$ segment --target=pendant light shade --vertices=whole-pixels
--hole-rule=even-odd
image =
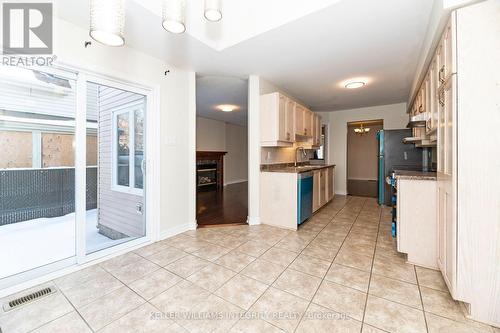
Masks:
[[[222,9],[221,0],[205,0],[205,2],[204,15],[207,20],[214,22],[220,21],[222,18]]]
[[[172,33],[182,33],[186,30],[185,25],[185,0],[163,0],[163,10],[162,17],[163,19],[162,24],[164,29]]]
[[[124,0],[90,0],[90,36],[95,40],[103,44],[110,46],[123,46],[125,43],[124,35],[125,13]]]

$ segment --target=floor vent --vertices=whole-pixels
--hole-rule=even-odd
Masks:
[[[27,295],[11,300],[7,302],[3,305],[4,311],[10,311],[39,299],[54,293],[58,290],[54,287],[47,287],[42,289],[41,289]]]

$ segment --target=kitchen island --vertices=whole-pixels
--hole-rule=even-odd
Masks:
[[[298,226],[304,222],[318,210],[333,199],[334,193],[334,169],[335,165],[317,165],[303,164],[296,166],[292,164],[261,165],[260,187],[261,209],[261,223],[294,230],[297,230]]]

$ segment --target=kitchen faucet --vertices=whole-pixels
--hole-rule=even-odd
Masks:
[[[299,150],[303,150],[302,151],[305,158],[307,156],[307,154],[304,147],[300,146],[295,149],[295,161],[294,166],[297,167],[298,162],[297,157],[297,153]]]

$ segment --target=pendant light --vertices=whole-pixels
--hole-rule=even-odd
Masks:
[[[222,18],[221,0],[205,0],[205,2],[204,15],[207,20],[214,22],[220,21]]]
[[[185,25],[185,7],[186,3],[185,0],[163,0],[162,24],[164,29],[172,33],[176,33],[177,34],[182,33],[186,30]]]
[[[110,46],[123,46],[125,43],[124,35],[125,11],[124,0],[90,0],[90,36],[95,40],[103,44]]]

